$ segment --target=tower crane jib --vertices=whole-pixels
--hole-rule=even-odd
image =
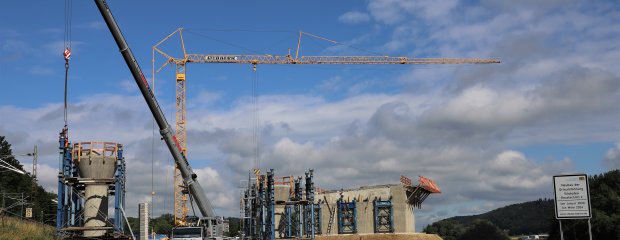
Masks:
[[[166,59],[156,72],[160,71],[166,66],[170,64],[175,64],[176,74],[176,129],[178,144],[185,156],[186,152],[186,94],[185,96],[187,79],[186,68],[186,63],[252,64],[254,70],[257,64],[284,64],[307,65],[327,64],[334,65],[417,65],[440,64],[485,64],[500,63],[500,61],[495,59],[469,58],[418,58],[398,56],[299,56],[300,51],[302,36],[305,35],[336,44],[341,44],[336,41],[309,33],[299,31],[299,34],[295,56],[291,56],[290,49],[288,55],[282,56],[266,54],[262,55],[218,54],[187,53],[183,37],[183,28],[178,28],[155,45],[153,47],[153,52],[157,52]],[[187,215],[187,198],[183,196],[183,180],[177,170],[174,175],[175,175],[174,185],[175,189],[175,222],[181,222]],[[174,57],[158,48],[163,44],[172,38],[175,34],[179,35],[180,42],[183,53],[183,57]]]

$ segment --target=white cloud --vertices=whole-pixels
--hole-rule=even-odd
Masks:
[[[398,182],[398,175],[423,175],[437,181],[444,193],[431,196],[417,215],[419,225],[456,214],[475,214],[506,204],[551,196],[549,176],[574,170],[573,159],[548,160],[532,159],[515,148],[540,143],[560,144],[568,142],[586,144],[596,141],[619,141],[620,131],[616,120],[620,115],[616,105],[620,98],[620,70],[614,64],[620,56],[616,46],[620,30],[617,26],[617,12],[610,11],[598,16],[571,5],[562,11],[547,13],[548,7],[538,8],[534,2],[495,4],[483,1],[480,5],[460,5],[455,1],[383,1],[368,1],[368,13],[353,11],[343,14],[338,20],[347,23],[359,23],[373,20],[385,25],[391,39],[378,45],[389,51],[412,49],[407,55],[423,57],[445,56],[458,57],[498,57],[504,62],[499,65],[452,67],[414,67],[395,78],[408,90],[388,93],[361,94],[379,80],[361,78],[359,87],[349,85],[345,75],[326,80],[319,88],[334,91],[348,90],[349,97],[332,102],[324,95],[260,95],[261,167],[275,169],[277,175],[299,175],[310,168],[316,169],[317,185],[326,188],[338,188]],[[103,94],[81,98],[70,105],[70,136],[73,141],[104,140],[124,143],[128,167],[128,207],[135,210],[137,201],[150,201],[151,183],[156,193],[154,204],[166,210],[172,210],[171,163],[169,154],[155,132],[155,150],[151,150],[152,118],[140,96],[133,90],[123,94]],[[188,131],[189,159],[214,206],[223,215],[236,215],[238,198],[236,190],[239,181],[245,179],[254,159],[252,137],[253,123],[251,98],[235,99],[231,106],[212,110],[210,105],[222,100],[221,93],[203,91],[188,100]],[[6,135],[17,152],[29,151],[35,143],[40,149],[40,181],[48,190],[55,190],[57,157],[57,135],[62,123],[62,104],[52,103],[38,107],[0,106],[0,135]],[[620,145],[610,149],[603,161],[609,169],[618,168]],[[24,43],[3,41],[2,48],[11,48]],[[161,101],[167,113],[172,113],[173,103]],[[57,55],[57,42],[48,46]],[[365,35],[354,41],[370,41]],[[547,1],[543,6],[554,6],[554,1]],[[151,180],[151,167],[155,177]]]
[[[104,22],[102,21],[91,21],[93,22],[82,23],[77,25],[76,28],[82,28],[87,29],[100,30],[105,28],[106,26]]]
[[[39,66],[33,66],[33,67],[29,69],[29,73],[34,75],[45,76],[52,76],[55,72],[52,68]]]
[[[456,94],[433,91],[422,94],[363,94],[331,102],[320,97],[299,95],[261,95],[261,160],[263,168],[275,168],[277,174],[298,175],[310,168],[316,169],[318,185],[327,189],[396,182],[399,175],[425,175],[437,181],[444,191],[444,195],[432,196],[430,204],[454,204],[453,200],[503,202],[532,200],[546,194],[546,177],[572,168],[570,159],[539,163],[502,145],[511,141],[512,133],[538,126],[543,128],[536,133],[545,136],[547,124],[562,123],[560,131],[570,133],[581,120],[564,118],[577,113],[592,118],[593,112],[602,118],[618,112],[611,107],[617,98],[613,77],[595,72],[581,76],[573,73],[557,75],[575,77],[548,81],[546,85],[517,89],[505,89],[479,84],[464,89]],[[73,141],[115,141],[125,144],[131,193],[128,202],[150,200],[151,184],[151,154],[155,157],[155,176],[170,176],[170,157],[156,133],[155,152],[151,153],[151,117],[141,97],[110,94],[101,94],[83,98],[70,106],[70,136]],[[189,109],[188,135],[189,157],[210,199],[222,214],[236,213],[236,184],[244,178],[253,161],[251,102],[242,98],[229,109],[206,111],[200,106]],[[47,189],[55,189],[54,167],[57,163],[57,131],[62,125],[62,109],[59,103],[36,108],[0,107],[0,134],[7,135],[17,151],[31,149],[34,143],[39,144],[41,169],[45,169],[41,179]],[[156,195],[155,204],[171,209],[170,177],[155,177]],[[597,126],[587,126],[583,131],[591,135],[607,130]],[[522,197],[507,199],[517,193]],[[568,92],[571,98],[561,98]]]
[[[605,167],[610,170],[620,169],[620,144],[616,144],[614,147],[609,149],[603,159],[602,162]]]
[[[52,41],[42,46],[44,51],[49,55],[53,56],[62,57],[65,48],[65,44],[64,41],[59,40],[57,41]],[[83,48],[80,46],[84,46],[84,42],[74,40],[74,41],[71,42],[71,48],[72,56],[75,56],[75,54],[80,52]]]
[[[451,12],[458,4],[458,0],[438,1],[427,0],[409,1],[387,0],[378,0],[374,1],[369,1],[368,8],[373,18],[378,21],[387,24],[394,24],[405,20],[414,16],[424,19],[426,21],[441,22],[445,22],[445,16],[450,14]]]
[[[380,22],[383,22],[387,24],[393,24],[397,22],[402,20],[405,16],[406,11],[413,8],[413,1],[384,0],[379,1],[370,1],[368,7],[371,14],[374,19]]]
[[[354,24],[366,22],[370,21],[370,16],[366,13],[361,12],[357,11],[351,11],[343,14],[338,18],[338,20],[345,23]]]

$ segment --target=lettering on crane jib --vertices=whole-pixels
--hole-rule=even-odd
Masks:
[[[234,56],[205,56],[205,60],[210,61],[234,61],[238,60],[238,57]]]

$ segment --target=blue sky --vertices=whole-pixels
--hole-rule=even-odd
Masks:
[[[280,1],[236,1],[216,2],[194,1],[109,1],[112,11],[147,78],[151,79],[152,46],[177,28],[185,27],[184,38],[189,52],[200,53],[285,55],[288,48],[295,49],[299,30],[339,41],[341,46],[303,36],[301,55],[382,55],[428,57],[473,57],[501,59],[500,65],[425,66],[257,66],[261,141],[261,168],[275,168],[278,175],[299,175],[309,168],[316,168],[317,186],[334,189],[370,184],[396,183],[401,175],[423,175],[436,180],[445,193],[430,197],[421,210],[416,210],[417,230],[434,221],[456,215],[476,214],[513,203],[552,196],[552,175],[580,172],[596,174],[620,167],[620,128],[617,124],[620,81],[616,63],[620,56],[619,4],[612,1],[400,1],[384,0],[376,1],[322,1],[302,2]],[[69,93],[69,117],[72,141],[115,141],[125,144],[130,173],[128,202],[150,201],[151,181],[157,194],[153,202],[162,212],[171,210],[171,159],[157,137],[153,148],[151,116],[93,2],[73,1],[72,46]],[[0,11],[0,75],[0,135],[6,135],[17,153],[30,151],[36,143],[41,151],[39,174],[43,186],[55,192],[57,133],[62,126],[64,1],[6,1]],[[252,166],[252,66],[225,64],[194,64],[188,66],[188,157],[219,214],[236,216],[238,193],[236,187]],[[156,94],[171,124],[174,119],[174,69],[168,66],[156,75]],[[171,54],[180,57],[179,44],[175,37],[161,47]],[[162,65],[163,58],[156,57],[156,66]]]

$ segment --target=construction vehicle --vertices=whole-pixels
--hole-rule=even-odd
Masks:
[[[188,222],[187,226],[178,227],[173,230],[173,239],[193,239],[193,235],[200,239],[214,239],[223,238],[219,226],[220,222],[211,205],[188,162],[184,153],[185,149],[184,132],[185,117],[183,113],[182,130],[180,132],[181,140],[178,139],[168,123],[156,99],[143,74],[109,8],[105,0],[94,0],[118,47],[160,130],[161,137],[165,142],[176,164],[184,185],[195,202],[200,212],[203,217],[193,222]],[[441,58],[437,59],[378,56],[299,56],[299,51],[302,32],[301,31],[294,59],[289,52],[288,56],[238,55],[187,54],[181,59],[172,58],[168,56],[168,63],[177,63],[177,81],[182,83],[182,108],[176,108],[185,112],[184,106],[185,100],[185,63],[189,62],[204,63],[242,63],[255,65],[260,64],[297,64],[301,65],[314,64],[476,64],[499,63],[496,59],[459,59]],[[179,238],[174,238],[175,230]],[[188,237],[182,237],[183,233],[187,233]]]
[[[216,217],[213,209],[201,186],[197,180],[197,175],[194,173],[187,160],[176,137],[172,131],[163,113],[136,60],[110,10],[105,0],[94,0],[121,53],[153,116],[160,130],[161,137],[165,142],[182,176],[184,183],[195,201],[198,208],[203,217],[185,227],[179,227],[174,229],[178,235],[183,232],[194,233],[199,231],[199,235],[195,238],[175,238],[178,239],[223,239],[223,233],[220,229],[221,218]]]
[[[174,65],[175,73],[176,98],[175,119],[175,130],[178,142],[185,155],[187,150],[187,110],[186,92],[187,74],[187,63],[194,63],[211,64],[215,63],[236,64],[252,64],[254,73],[258,64],[265,64],[326,65],[404,65],[457,64],[482,64],[499,63],[499,60],[493,59],[469,58],[415,58],[400,56],[325,56],[318,55],[306,56],[300,55],[302,36],[310,37],[335,44],[343,45],[336,41],[305,32],[299,31],[296,50],[293,54],[289,47],[287,55],[268,54],[256,55],[224,54],[208,54],[187,52],[184,39],[184,28],[179,28],[153,46],[153,63],[155,63],[155,52],[166,58],[164,62],[156,72],[153,68],[153,75],[169,65]],[[184,194],[185,190],[178,167],[174,171],[174,216],[176,225],[183,225],[188,212],[188,208],[186,203],[189,198]],[[175,57],[160,48],[164,43],[172,39],[176,34],[180,40],[180,47],[183,55]]]
[[[219,217],[207,217],[205,218],[192,219],[190,218],[188,219],[189,225],[183,226],[179,226],[172,229],[171,240],[192,240],[213,239],[217,240],[222,239],[227,239],[222,236],[224,235],[223,228],[223,218]]]

